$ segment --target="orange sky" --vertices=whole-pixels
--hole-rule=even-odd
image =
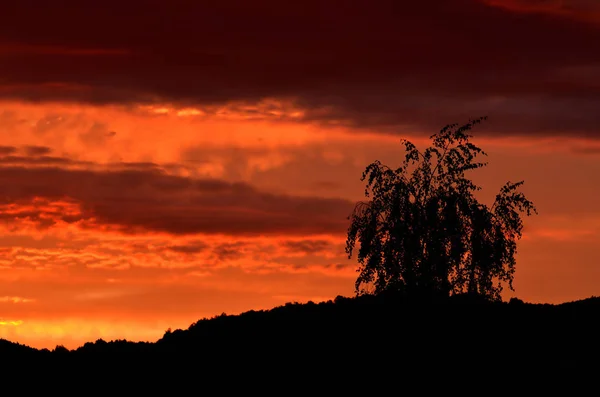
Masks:
[[[458,16],[481,15],[484,21],[461,27],[439,27],[444,17],[412,6],[404,10],[421,22],[405,29],[428,27],[416,42],[404,41],[405,32],[398,32],[400,56],[383,45],[346,41],[331,28],[299,37],[291,27],[284,42],[258,40],[281,25],[274,22],[285,10],[267,12],[268,0],[251,10],[239,6],[232,20],[258,10],[267,17],[265,31],[245,29],[245,47],[223,32],[211,43],[197,44],[193,36],[210,33],[211,26],[154,34],[154,48],[115,18],[113,32],[101,37],[78,22],[90,10],[75,3],[65,13],[65,24],[82,29],[76,37],[57,28],[42,36],[44,19],[26,15],[18,6],[2,6],[0,12],[32,25],[18,34],[9,25],[0,29],[0,337],[37,347],[74,346],[97,339],[156,340],[169,328],[184,328],[204,316],[272,307],[290,301],[324,300],[353,293],[356,263],[344,254],[345,233],[354,200],[363,199],[362,170],[373,160],[398,165],[402,151],[400,137],[422,146],[442,125],[488,114],[486,125],[475,130],[475,142],[489,153],[490,166],[472,175],[484,188],[482,198],[488,202],[505,181],[525,179],[524,193],[536,204],[540,215],[526,219],[524,236],[519,245],[514,293],[506,293],[528,301],[556,303],[600,294],[600,213],[596,200],[600,194],[599,41],[583,41],[589,35],[600,38],[590,1],[565,8],[563,2],[491,1],[452,0]],[[468,57],[461,65],[434,67],[435,55],[446,52],[446,39],[462,52],[477,47],[482,59]],[[483,31],[490,49],[482,48],[476,38],[486,24],[500,26],[508,20],[523,37],[498,36],[496,31]],[[366,12],[351,9],[338,20],[322,9],[323,20],[334,21],[341,33]],[[388,14],[368,11],[366,15],[385,40],[396,33],[395,26],[372,22]],[[546,29],[549,41],[557,25],[571,44],[541,42],[536,29]],[[155,13],[182,16],[168,7]],[[131,16],[157,22],[150,13]],[[306,19],[310,11],[288,11]]]

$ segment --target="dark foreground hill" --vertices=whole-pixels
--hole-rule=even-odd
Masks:
[[[460,373],[468,380],[481,371],[499,378],[525,373],[538,373],[551,378],[557,374],[576,373],[600,368],[600,298],[593,297],[585,300],[557,305],[524,303],[518,300],[493,303],[458,297],[444,300],[415,302],[393,296],[365,297],[358,298],[338,298],[330,302],[301,304],[291,303],[266,311],[251,311],[238,315],[223,315],[198,321],[185,330],[167,331],[161,339],[153,343],[135,343],[122,340],[109,342],[99,340],[72,351],[66,349],[38,350],[0,340],[0,355],[4,362],[25,363],[31,368],[50,370],[80,371],[101,366],[112,375],[102,375],[108,379],[131,380],[134,373],[145,373],[146,379],[177,379],[181,382],[199,377],[205,381],[214,380],[214,376],[260,371],[267,376],[286,373],[290,376],[308,373],[331,380],[337,376],[356,380],[370,372],[386,379],[390,375]]]

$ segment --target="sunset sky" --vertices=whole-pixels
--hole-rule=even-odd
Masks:
[[[534,302],[559,303],[600,294],[600,3],[596,0],[378,0],[220,1],[146,0],[61,1],[21,0],[0,3],[0,337],[41,348],[62,344],[70,349],[97,339],[157,340],[167,328],[186,328],[201,317],[275,307],[290,301],[320,301],[353,294],[357,263],[343,252],[349,213],[365,191],[360,177],[366,165],[375,160],[398,166],[402,155],[401,137],[423,147],[428,137],[446,124],[486,115],[490,118],[474,130],[474,142],[488,152],[489,167],[472,175],[484,187],[482,198],[487,204],[504,182],[525,179],[524,192],[536,205],[540,215],[526,219],[524,236],[519,245],[514,291],[504,295]]]

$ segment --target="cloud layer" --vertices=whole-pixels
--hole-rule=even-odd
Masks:
[[[85,227],[106,227],[125,232],[162,232],[172,234],[194,234],[259,235],[288,234],[305,235],[343,232],[353,204],[348,200],[313,197],[300,197],[262,192],[243,182],[234,183],[213,179],[200,179],[168,174],[157,165],[144,163],[118,163],[105,170],[71,169],[65,167],[80,164],[64,158],[47,156],[49,149],[38,147],[25,147],[30,156],[8,155],[0,156],[0,204],[3,208],[2,217],[5,222],[24,218],[40,227],[47,227],[59,222],[78,223]],[[14,148],[4,147],[2,151],[10,153]]]
[[[10,16],[0,28],[0,97],[36,101],[68,101],[102,103],[180,103],[214,113],[223,105],[248,106],[269,98],[294,104],[295,118],[310,122],[398,131],[408,128],[426,130],[468,117],[489,115],[494,122],[488,130],[504,134],[575,134],[596,136],[600,119],[596,110],[600,104],[600,20],[581,22],[600,9],[596,3],[581,1],[566,11],[561,2],[544,2],[544,8],[537,2],[523,0],[506,3],[470,0],[446,0],[401,2],[385,0],[349,2],[308,0],[295,3],[265,0],[249,3],[243,1],[201,2],[182,1],[148,2],[106,0],[101,6],[66,0],[60,8],[48,3],[21,1],[1,5],[0,13]],[[262,107],[250,112],[268,112]]]

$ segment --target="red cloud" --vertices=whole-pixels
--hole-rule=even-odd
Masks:
[[[71,223],[76,222],[87,228],[103,227],[128,233],[151,231],[175,234],[218,233],[233,235],[293,234],[297,235],[329,233],[338,234],[347,228],[347,217],[352,209],[352,203],[348,200],[313,197],[297,197],[260,191],[245,183],[233,183],[212,179],[197,179],[168,174],[152,164],[126,164],[107,170],[66,169],[57,165],[71,165],[69,159],[47,156],[25,157],[6,156],[0,159],[0,203],[3,207],[2,217],[5,221],[25,220],[41,227],[48,227],[59,221]],[[180,247],[173,250],[186,250]]]

